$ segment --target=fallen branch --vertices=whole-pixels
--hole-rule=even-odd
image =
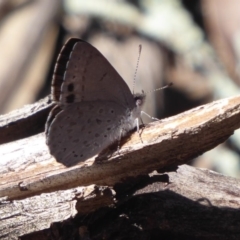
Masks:
[[[240,237],[239,228],[240,184],[239,180],[210,171],[191,167],[183,164],[176,172],[170,172],[164,175],[156,174],[144,178],[140,185],[135,183],[134,188],[132,179],[125,182],[125,186],[116,187],[119,196],[116,196],[114,190],[108,187],[99,187],[94,185],[49,193],[45,193],[24,199],[11,201],[1,200],[0,209],[0,239],[17,239],[20,235],[22,240],[37,239],[49,239],[49,236],[61,236],[61,239],[73,239],[82,236],[81,229],[87,228],[84,235],[90,233],[92,239],[117,239],[139,239],[151,239],[155,236],[163,236],[168,239],[191,239],[195,237],[201,239],[236,239]],[[77,227],[74,218],[77,214],[84,217]],[[115,208],[105,208],[105,210],[93,211],[101,207],[108,206],[114,204]]]
[[[77,199],[78,204],[83,198],[78,199],[74,194],[78,195],[76,190],[79,186],[86,187],[93,184],[100,186],[108,186],[103,188],[109,189],[113,186],[122,182],[126,182],[130,178],[148,174],[157,168],[159,172],[163,172],[169,169],[176,169],[178,165],[186,163],[193,158],[214,147],[226,140],[234,131],[240,127],[240,97],[226,98],[191,110],[173,117],[150,124],[143,129],[141,136],[143,143],[141,141],[137,133],[132,134],[126,142],[121,147],[119,154],[109,149],[96,159],[92,158],[71,168],[67,168],[60,164],[51,156],[45,143],[45,137],[43,133],[32,137],[1,145],[0,150],[1,159],[0,166],[0,197],[3,198],[1,206],[0,223],[0,229],[6,228],[6,218],[11,208],[9,204],[18,202],[23,207],[17,212],[22,216],[24,212],[31,211],[27,204],[20,202],[28,200],[31,206],[32,199],[37,198],[40,193],[42,198],[41,202],[44,202],[51,194],[57,196],[63,191],[72,191],[72,201]],[[202,186],[201,178],[194,179],[193,192],[197,193],[199,188],[202,188],[202,198],[206,197],[214,204],[219,201],[219,195],[214,196],[216,200],[211,199],[211,196],[203,195],[213,186],[211,182]],[[171,190],[195,201],[198,195],[190,196],[184,189],[186,182],[174,179],[169,181],[179,184],[177,189]],[[59,214],[59,208],[53,209],[50,206],[50,210],[56,213],[57,218],[50,218],[50,222],[62,221],[73,215],[70,209],[62,218]],[[239,189],[239,181],[234,181],[230,178],[221,176],[219,184],[226,184],[226,189],[232,187],[234,182],[236,188]],[[34,228],[26,228],[32,221],[26,220],[25,225],[15,227],[26,230],[20,231],[23,234],[33,232]],[[34,223],[35,229],[40,230],[48,227],[45,225],[41,225],[41,220],[37,219]],[[113,200],[109,200],[96,205],[99,207],[108,205]],[[93,207],[91,209],[92,201],[86,208],[88,213],[97,208]],[[233,201],[228,201],[224,203],[226,207],[233,207]],[[41,207],[36,206],[35,211],[43,211]],[[11,220],[12,222],[16,221],[16,213]],[[60,201],[69,203],[69,199],[64,199]],[[233,199],[234,194],[229,193],[230,199]],[[239,192],[235,193],[235,197],[239,198]],[[237,201],[235,207],[239,206],[239,201]],[[210,174],[213,180],[216,176]],[[111,199],[114,194],[109,194]],[[80,211],[78,207],[75,213]],[[51,197],[52,201],[54,201],[54,197]],[[7,202],[10,200],[14,202]]]

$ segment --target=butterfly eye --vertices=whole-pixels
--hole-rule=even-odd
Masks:
[[[142,107],[144,103],[143,99],[138,99],[136,100],[136,104],[138,107]]]

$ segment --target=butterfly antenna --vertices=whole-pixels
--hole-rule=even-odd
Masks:
[[[136,69],[134,74],[133,87],[133,93],[134,95],[134,90],[136,81],[136,77],[138,69],[140,58],[142,49],[142,45],[140,43],[139,48],[139,52],[137,62]]]
[[[161,90],[165,89],[172,86],[174,84],[172,82],[160,88],[155,89],[148,92],[149,93],[155,92]]]

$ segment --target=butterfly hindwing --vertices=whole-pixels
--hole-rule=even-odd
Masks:
[[[121,137],[121,129],[124,119],[126,119],[124,108],[123,108],[115,103],[110,102],[92,101],[90,102],[75,103],[68,106],[56,115],[49,128],[49,133],[47,143],[49,146],[51,154],[60,162],[67,166],[70,166],[82,161],[95,155],[100,152],[113,142]]]

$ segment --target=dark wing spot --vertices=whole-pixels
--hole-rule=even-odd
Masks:
[[[97,124],[101,124],[103,122],[99,119],[96,119]]]
[[[66,102],[69,103],[73,103],[75,99],[75,95],[73,94],[71,94],[66,97]]]
[[[78,157],[78,155],[74,152],[76,151],[72,151],[72,153],[74,157]]]
[[[100,136],[97,132],[95,135],[95,137],[99,137]]]
[[[69,86],[67,88],[69,92],[72,92],[74,89],[74,85],[75,84],[71,83],[67,85]]]

